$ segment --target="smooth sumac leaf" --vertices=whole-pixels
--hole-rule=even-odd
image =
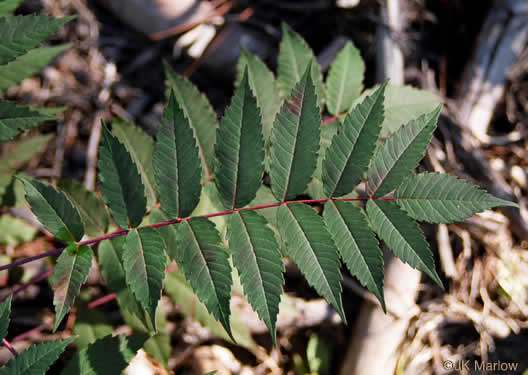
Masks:
[[[469,182],[455,178],[457,177],[436,173],[422,173],[406,179],[395,192],[396,203],[406,211],[409,216],[417,220],[433,223],[451,223],[457,221],[461,221],[474,214],[488,209],[500,206],[506,206],[519,207],[515,203],[496,198]]]
[[[241,46],[241,54],[237,64],[237,74],[235,86],[239,87],[242,81],[245,70],[247,66],[249,84],[257,100],[258,105],[261,111],[263,132],[265,142],[269,141],[274,118],[279,109],[281,104],[277,82],[272,72],[267,67],[264,62]]]
[[[261,184],[264,171],[264,142],[262,134],[262,126],[260,114],[256,100],[249,85],[247,70],[246,69],[241,85],[235,92],[230,105],[226,110],[217,133],[216,156],[217,160],[216,177],[216,182],[221,198],[226,209],[231,209],[243,207],[256,197],[256,192]]]
[[[165,244],[163,238],[154,228],[144,227],[143,228],[131,230],[127,235],[124,247],[123,259],[126,278],[127,283],[144,308],[149,314],[152,322],[155,323],[155,313],[161,294],[162,287],[165,274],[166,258]]]
[[[308,205],[301,203],[293,203],[279,206],[277,219],[282,240],[286,243],[287,254],[298,267],[310,285],[334,307],[345,323],[346,321],[341,299],[341,277],[338,251],[321,217]]]
[[[0,91],[4,91],[11,87],[18,85],[23,80],[41,71],[54,57],[70,48],[72,44],[66,44],[50,47],[44,47],[35,49],[28,52],[27,54],[20,56],[6,65],[0,66]]]
[[[2,37],[0,40],[0,65],[6,64],[13,60],[17,57],[23,55],[53,34],[62,26],[76,17],[74,16],[59,18],[54,18],[43,15],[26,15],[24,16],[17,16],[6,18],[0,18],[0,34]]]
[[[117,301],[122,312],[129,313],[139,321],[144,328],[148,330],[149,324],[144,310],[127,285],[125,271],[123,264],[123,256],[126,238],[123,236],[103,241],[98,245],[98,264],[105,283],[109,291],[116,294]]]
[[[78,337],[76,341],[76,346],[78,350],[82,350],[94,342],[98,339],[106,336],[112,334],[112,326],[108,321],[104,312],[97,309],[80,309],[76,315],[75,324],[73,327],[73,333]]]
[[[1,303],[0,304],[0,341],[1,341],[7,336],[8,328],[10,320],[11,305],[12,295],[8,295],[7,299]]]
[[[295,88],[290,98],[286,100],[275,120],[271,137],[271,165],[270,174],[272,191],[277,199],[281,201],[292,199],[303,193],[311,179],[316,165],[320,141],[321,118],[316,100],[315,90],[308,68],[302,79]]]
[[[33,345],[21,353],[16,357],[11,358],[2,369],[2,375],[36,375],[45,374],[49,367],[56,361],[66,348],[74,339],[73,337],[64,340],[60,340]]]
[[[443,288],[443,285],[436,271],[432,252],[418,224],[413,220],[407,216],[405,212],[400,209],[395,202],[384,200],[368,200],[366,207],[367,213],[371,223],[378,235],[392,251],[394,254],[404,262],[430,276],[437,284]]]
[[[50,185],[41,182],[26,176],[17,176],[23,182],[26,194],[26,199],[31,206],[32,211],[43,225],[60,240],[68,242],[73,241],[80,241],[84,233],[84,228],[79,214],[77,210],[68,199],[65,194],[56,190]]]
[[[171,91],[168,105],[164,112],[162,121],[158,130],[157,139],[155,146],[153,162],[156,180],[156,186],[161,204],[161,208],[171,219],[189,216],[199,202],[201,190],[201,165],[198,150],[190,123],[177,101],[173,92]]]
[[[213,173],[214,153],[214,147],[216,140],[216,130],[218,127],[218,121],[216,114],[208,100],[189,80],[175,73],[167,63],[164,63],[166,76],[168,81],[168,85],[174,92],[176,98],[191,126],[194,132],[196,138],[200,156],[205,173],[202,177],[202,182],[209,181]]]
[[[320,111],[324,103],[325,95],[321,71],[313,52],[304,39],[289,26],[285,23],[282,23],[282,37],[278,59],[278,65],[277,69],[278,73],[279,86],[282,98],[286,98],[292,95],[292,91],[296,85],[302,78],[305,72],[309,67],[312,81],[315,86],[316,98]]]
[[[146,333],[141,335],[133,335],[128,337],[124,335],[112,336],[109,335],[99,339],[85,348],[76,353],[61,373],[61,375],[112,375],[121,374],[135,355],[149,337]]]
[[[155,206],[157,202],[153,165],[153,155],[154,143],[153,139],[140,128],[129,122],[119,118],[115,118],[112,123],[113,132],[119,140],[127,149],[138,169],[145,187],[145,193],[147,200],[147,205],[149,208]]]
[[[79,213],[85,228],[86,234],[92,237],[103,235],[107,232],[110,220],[109,216],[104,206],[97,196],[93,192],[89,191],[81,184],[74,180],[61,180],[58,184],[58,186],[62,191],[75,206]]]
[[[100,185],[103,201],[108,207],[115,221],[121,228],[126,229],[137,227],[141,222],[146,212],[146,204],[145,189],[143,185],[141,177],[136,166],[126,148],[107,128],[103,122],[101,142],[99,148],[99,158],[98,162]]]
[[[36,126],[41,123],[46,121],[55,120],[55,117],[43,114],[26,107],[22,107],[8,101],[0,100],[0,142],[9,141],[22,132]]]
[[[23,0],[3,0],[1,1],[0,2],[0,17],[5,17],[11,15],[14,10],[19,6],[22,1]]]
[[[274,232],[268,227],[266,219],[255,211],[243,210],[232,213],[228,226],[227,236],[233,259],[233,263],[240,275],[241,283],[251,305],[268,327],[274,346],[276,336],[275,327],[284,280],[283,276],[284,268],[281,258],[280,248],[275,238]]]
[[[384,274],[383,261],[383,256],[378,244],[376,237],[369,227],[366,217],[362,209],[358,207],[352,202],[333,200],[329,200],[324,207],[323,217],[329,232],[331,234],[344,262],[351,273],[354,276],[376,296],[385,311],[385,305],[383,289]]]
[[[438,106],[434,111],[408,123],[397,131],[385,141],[375,154],[368,172],[367,190],[369,195],[377,197],[383,196],[398,187],[406,177],[410,175],[423,157],[426,149],[431,140],[432,135],[436,127],[442,106]]]
[[[55,307],[56,316],[53,331],[56,331],[59,325],[72,306],[76,297],[79,293],[81,285],[86,281],[92,264],[92,251],[90,247],[85,245],[79,246],[72,242],[62,253],[57,260],[57,263],[51,276],[51,282],[54,293],[54,298],[53,303]]]
[[[326,151],[325,158],[323,162],[322,179],[325,192],[328,196],[340,196],[350,193],[361,180],[363,174],[368,167],[371,157],[374,152],[384,115],[383,106],[385,83],[370,96],[366,97],[364,101],[356,106],[350,114],[346,116],[341,128],[341,132],[333,137],[331,145]]]
[[[350,110],[355,99],[359,97],[363,86],[363,82],[365,67],[359,51],[352,42],[348,41],[332,63],[326,81],[326,89],[327,107],[330,114],[335,115],[346,112]]]
[[[222,245],[222,241],[214,223],[205,218],[195,217],[177,224],[178,249],[179,257],[177,262],[197,296],[207,309],[222,325],[230,337],[234,340],[229,322],[231,288],[232,284],[231,269],[228,259],[228,254]]]

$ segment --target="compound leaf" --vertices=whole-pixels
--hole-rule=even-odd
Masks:
[[[177,101],[173,91],[171,91],[168,105],[163,114],[163,118],[159,128],[154,153],[154,168],[161,208],[170,218],[188,217],[200,200],[201,186],[200,182],[201,174],[201,165],[198,150],[190,123]]]
[[[179,248],[179,259],[175,259],[198,297],[204,304],[209,312],[220,322],[230,337],[234,340],[232,334],[229,322],[231,288],[232,284],[231,269],[228,259],[228,255],[222,244],[220,236],[214,224],[206,218],[196,217],[182,222],[177,225],[177,233]]]
[[[257,100],[258,105],[261,111],[263,132],[265,142],[269,141],[274,118],[279,109],[281,104],[277,82],[272,72],[267,67],[263,61],[258,57],[252,54],[241,46],[241,54],[237,64],[237,74],[235,86],[239,87],[247,66],[249,84]]]
[[[231,209],[243,207],[256,197],[256,192],[261,184],[264,171],[264,142],[262,134],[262,126],[260,112],[257,106],[257,102],[249,86],[248,75],[246,70],[240,86],[235,92],[230,105],[226,110],[217,133],[216,156],[217,160],[216,177],[216,182],[221,198],[226,209]]]
[[[383,291],[384,270],[383,265],[383,257],[376,238],[374,234],[369,227],[367,219],[363,211],[352,202],[330,200],[325,204],[323,215],[328,230],[331,234],[344,262],[351,273],[354,276],[376,296],[385,311],[385,305]]]
[[[218,125],[218,120],[214,111],[211,105],[207,99],[191,82],[175,73],[167,63],[164,64],[169,87],[174,91],[175,96],[191,126],[197,141],[200,156],[205,173],[202,177],[202,182],[210,180],[213,173],[214,151],[216,132]]]
[[[11,15],[20,4],[23,0],[3,0],[1,1],[0,2],[0,17],[5,17]]]
[[[147,330],[149,326],[143,308],[127,285],[125,271],[123,264],[123,256],[126,239],[125,235],[111,239],[102,241],[98,247],[98,264],[100,268],[102,276],[109,291],[116,294],[116,298],[122,312],[129,313]]]
[[[17,356],[10,359],[2,369],[2,375],[28,375],[45,374],[48,369],[58,358],[62,354],[66,348],[75,338],[71,337],[65,340],[59,340],[30,346],[30,347]]]
[[[107,128],[103,122],[102,127],[102,136],[99,148],[99,158],[98,162],[100,185],[103,201],[108,207],[117,224],[124,229],[136,227],[141,223],[146,211],[146,204],[145,189],[143,185],[141,177],[136,166],[126,148]]]
[[[10,320],[11,306],[12,295],[10,293],[6,299],[6,300],[1,303],[0,304],[0,341],[1,341],[7,336],[8,328]]]
[[[79,246],[72,242],[62,253],[57,260],[57,263],[53,271],[51,278],[51,282],[54,292],[54,298],[53,303],[55,307],[56,317],[53,330],[56,331],[63,318],[69,311],[76,297],[79,293],[81,285],[85,282],[92,264],[92,251],[90,247],[85,245]]]
[[[126,148],[136,165],[141,176],[145,189],[145,193],[147,200],[147,205],[149,208],[155,206],[157,202],[153,165],[153,155],[154,143],[153,139],[140,128],[131,123],[120,118],[115,118],[112,123],[113,132],[119,140]]]
[[[383,105],[385,85],[383,85],[370,96],[365,98],[363,102],[357,105],[351,113],[347,115],[341,128],[341,132],[333,137],[331,145],[326,152],[323,164],[322,180],[325,193],[329,196],[340,196],[350,193],[361,180],[363,174],[368,167],[371,157],[374,152],[384,115]]]
[[[310,181],[316,165],[320,139],[321,117],[317,106],[315,90],[308,68],[302,79],[296,86],[290,98],[286,100],[275,120],[271,137],[271,166],[270,175],[272,192],[279,201],[292,199],[303,192]]]
[[[321,217],[308,205],[301,203],[294,203],[279,206],[277,220],[280,224],[279,229],[282,239],[286,244],[287,254],[299,268],[310,285],[334,307],[344,321],[346,321],[341,299],[341,277],[338,251]]]
[[[108,230],[110,220],[107,212],[104,206],[95,193],[89,191],[81,184],[74,180],[61,180],[58,184],[58,186],[62,191],[75,206],[77,208],[83,223],[87,235],[93,237],[104,235]]]
[[[26,78],[30,77],[39,72],[55,57],[61,53],[67,50],[71,47],[71,43],[55,46],[38,48],[30,51],[26,54],[18,57],[6,65],[0,66],[0,91],[4,91],[11,87],[16,86]]]
[[[13,60],[17,57],[23,55],[53,34],[62,26],[75,18],[75,16],[60,18],[54,18],[42,15],[26,15],[24,16],[17,16],[6,18],[0,18],[0,34],[2,37],[0,40],[0,65],[6,64]]]
[[[34,127],[43,122],[48,121],[55,120],[55,117],[43,114],[25,107],[18,106],[12,102],[0,100],[0,142],[9,141],[22,132]]]
[[[494,207],[503,206],[518,207],[515,203],[496,198],[469,182],[455,178],[457,177],[436,173],[422,173],[406,179],[395,192],[396,203],[401,207],[414,219],[431,223],[451,223],[457,221],[461,221],[474,214]]]
[[[316,99],[320,109],[322,109],[325,97],[324,89],[321,72],[312,50],[303,38],[290,27],[286,23],[282,23],[282,37],[278,59],[278,67],[277,67],[280,91],[283,98],[291,96],[292,92],[296,85],[302,78],[305,71],[309,68],[313,84],[315,85]]]
[[[162,237],[155,229],[148,227],[138,228],[127,233],[123,256],[124,267],[127,283],[143,307],[149,314],[152,322],[155,323],[155,314],[158,303],[161,296],[162,285],[165,274],[166,258],[165,244]]]
[[[142,348],[149,335],[145,334],[133,335],[128,337],[124,335],[113,336],[109,335],[99,339],[85,348],[76,353],[61,373],[61,375],[110,375],[121,374],[135,355],[138,350]]]
[[[441,111],[441,106],[438,106],[434,111],[428,114],[424,115],[402,127],[389,138],[385,142],[376,153],[373,159],[368,172],[367,190],[369,194],[378,197],[382,196],[399,186],[406,177],[409,176],[422,158],[427,147],[431,140],[432,135],[436,127],[437,121]]]
[[[384,200],[368,200],[366,208],[368,216],[372,225],[379,236],[393,252],[394,254],[404,262],[430,276],[437,284],[443,288],[440,278],[436,272],[434,262],[433,255],[425,238],[423,233],[417,223],[410,218],[399,208],[395,202]]]
[[[250,304],[267,326],[270,332],[274,346],[276,337],[275,327],[284,280],[283,276],[284,268],[281,258],[280,249],[273,232],[267,225],[266,219],[255,211],[244,210],[237,211],[231,215],[227,235],[233,258],[233,262],[239,273],[242,286]]]
[[[355,99],[359,97],[363,86],[363,82],[365,67],[359,51],[352,42],[348,41],[332,63],[326,81],[326,89],[327,107],[330,114],[335,115],[346,112],[350,110]]]
[[[50,185],[41,182],[26,176],[17,176],[23,182],[26,194],[26,199],[31,206],[32,211],[46,228],[59,239],[66,242],[75,241],[80,241],[84,233],[84,228],[79,214],[77,210],[67,198],[65,194],[56,190]]]

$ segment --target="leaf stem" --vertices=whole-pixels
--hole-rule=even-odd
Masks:
[[[4,338],[2,341],[3,344],[15,357],[18,356],[18,353],[14,347]]]
[[[286,201],[262,205],[249,207],[238,208],[215,213],[200,215],[197,217],[209,218],[229,215],[235,213],[234,212],[246,210],[257,210],[276,207],[286,204],[299,203],[311,204],[320,203],[324,203],[330,200],[353,201],[384,200],[394,201],[396,198],[388,197],[376,197],[354,198],[335,198],[318,199],[311,199],[292,201]],[[63,247],[35,256],[19,260],[12,263],[0,266],[0,271],[6,270],[46,257],[60,254],[66,247]],[[78,245],[94,245],[104,240],[110,239],[125,235],[131,230],[121,230],[116,232],[88,240],[79,242]],[[176,224],[180,222],[189,220],[193,217],[188,217],[175,219],[163,222],[148,225],[147,227],[156,228]]]

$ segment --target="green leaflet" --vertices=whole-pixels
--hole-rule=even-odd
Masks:
[[[262,183],[262,178],[264,171],[264,144],[261,119],[256,99],[253,95],[249,85],[247,68],[240,86],[235,92],[230,105],[226,110],[222,119],[221,125],[217,131],[216,157],[217,162],[216,175],[216,183],[225,208],[230,209],[243,207],[256,197],[256,192]]]
[[[17,178],[23,182],[26,193],[26,199],[31,206],[33,212],[44,226],[59,239],[66,242],[75,241],[80,241],[84,233],[84,228],[77,210],[66,197],[66,195],[56,190],[50,185],[38,181],[29,177],[19,175]]]
[[[145,193],[147,200],[147,207],[151,208],[156,205],[157,201],[153,165],[153,155],[154,143],[153,139],[140,128],[129,122],[120,118],[115,118],[112,123],[113,132],[119,140],[127,149],[138,169],[145,187]]]
[[[322,176],[324,191],[329,197],[340,196],[350,193],[359,182],[368,166],[375,149],[384,116],[383,104],[385,84],[355,107],[351,113],[347,115],[343,123],[341,133],[334,136],[331,145],[327,150],[323,164]]]
[[[280,249],[273,232],[267,225],[266,219],[255,211],[243,210],[232,214],[229,222],[227,236],[232,254],[234,265],[239,273],[242,286],[250,304],[267,326],[270,332],[274,346],[276,342],[275,327],[284,280],[283,276],[284,268],[281,258]]]
[[[161,309],[156,309],[156,325],[157,329],[156,334],[151,336],[143,345],[143,349],[150,354],[153,358],[161,363],[164,367],[168,369],[168,362],[171,356],[171,337],[168,332],[167,323],[167,313]],[[125,319],[125,324],[131,325],[129,324]],[[150,332],[144,332],[148,334]]]
[[[315,90],[308,68],[302,79],[295,88],[291,96],[283,105],[275,120],[271,137],[271,168],[270,172],[271,186],[274,195],[279,201],[290,200],[303,193],[307,185],[311,180],[316,164],[319,147],[320,137],[321,119],[317,105]]]
[[[494,197],[476,186],[468,182],[449,175],[434,173],[422,173],[406,179],[395,192],[396,203],[401,207],[414,219],[434,223],[451,223],[457,221],[461,221],[474,214],[498,206],[507,206],[518,207],[517,204]]]
[[[26,107],[22,107],[8,101],[0,100],[0,142],[9,141],[22,132],[36,126],[41,123],[47,121],[55,120],[55,117],[43,114],[32,110]]]
[[[76,297],[79,293],[81,285],[85,282],[92,264],[92,251],[90,247],[85,245],[79,246],[72,242],[61,254],[58,259],[50,279],[54,292],[54,298],[53,303],[55,307],[56,316],[53,331],[56,331],[61,322],[72,306]]]
[[[13,142],[17,148],[0,159],[0,172],[4,171],[8,172],[13,171],[22,166],[32,159],[45,149],[45,146],[55,137],[51,134],[45,135],[37,135],[29,137],[25,137]]]
[[[127,235],[124,247],[123,262],[127,283],[143,307],[149,314],[152,322],[155,322],[155,313],[161,294],[163,282],[165,275],[166,257],[165,244],[162,237],[155,229],[147,227],[131,230]]]
[[[229,322],[231,288],[232,284],[231,267],[228,261],[228,255],[222,244],[219,234],[212,222],[205,218],[197,217],[182,222],[177,225],[179,256],[176,260],[187,280],[200,300],[211,314],[220,322],[230,337],[234,340]]]
[[[26,221],[12,216],[8,214],[3,214],[0,218],[0,246],[8,245],[13,247],[17,245],[22,243],[31,241],[35,236],[38,231],[36,227],[30,224]]]
[[[377,151],[371,163],[368,173],[367,190],[369,195],[377,197],[383,196],[398,187],[407,176],[409,176],[422,158],[427,147],[431,140],[432,135],[436,127],[438,118],[442,108],[440,104],[434,111],[408,123],[397,131],[389,138],[385,142]]]
[[[311,49],[302,37],[292,29],[286,23],[282,23],[282,37],[278,59],[278,80],[281,96],[286,98],[292,95],[292,91],[301,79],[309,67],[312,81],[315,86],[316,98],[319,109],[322,110],[325,97],[324,87],[320,68]]]
[[[442,289],[443,285],[435,269],[433,255],[425,238],[418,224],[406,215],[393,201],[381,200],[368,200],[366,207],[367,213],[371,223],[378,235],[394,253],[394,254],[404,262],[430,276]]]
[[[159,128],[155,146],[153,162],[156,180],[156,186],[161,204],[161,208],[171,219],[189,216],[199,202],[201,190],[200,180],[201,176],[201,165],[198,150],[189,120],[177,101],[173,91],[171,91],[168,105],[163,114],[163,119]]]
[[[169,88],[173,90],[177,100],[190,124],[193,130],[196,139],[203,168],[205,173],[202,177],[202,183],[212,178],[213,170],[215,137],[218,124],[216,114],[208,100],[190,81],[174,72],[166,62],[164,64]]]
[[[0,18],[0,35],[2,35],[2,39],[0,39],[0,65],[6,64],[13,60],[17,57],[23,55],[53,34],[62,26],[77,17],[73,16],[61,18],[53,18],[42,15],[28,15],[24,16],[15,16],[7,18]]]
[[[73,337],[64,340],[60,340],[33,345],[21,353],[16,357],[11,358],[2,369],[2,375],[28,375],[45,374],[48,369],[58,358],[62,354],[66,348],[74,339]]]
[[[294,203],[280,206],[277,215],[277,220],[280,224],[279,229],[283,241],[286,245],[288,255],[299,268],[310,285],[334,307],[345,323],[346,321],[341,299],[341,277],[338,253],[333,241],[321,217],[308,205],[301,203]]]
[[[109,291],[116,294],[117,301],[124,316],[128,312],[145,330],[149,330],[149,322],[143,309],[128,286],[126,282],[125,270],[123,264],[123,256],[126,238],[123,236],[109,240],[105,240],[100,243],[98,247],[98,262],[102,276]]]
[[[354,276],[376,296],[385,311],[385,305],[383,289],[384,274],[383,261],[383,256],[374,233],[370,230],[368,222],[363,210],[358,207],[352,202],[330,200],[325,204],[323,215],[325,223],[339,251],[344,262],[351,273]]]
[[[140,175],[136,166],[126,148],[123,144],[118,141],[116,137],[111,134],[103,122],[102,128],[103,128],[100,146],[99,147],[99,158],[98,162],[100,186],[103,200],[108,207],[117,224],[124,229],[136,227],[140,224],[146,212],[146,198],[144,192],[145,190]]]
[[[359,51],[352,42],[348,41],[332,63],[326,81],[326,98],[328,111],[333,115],[337,115],[341,113],[348,112],[352,107],[354,100],[359,97],[363,86],[363,82],[365,67]]]
[[[113,337],[109,335],[99,339],[85,348],[76,353],[61,373],[61,375],[112,375],[121,374],[128,365],[131,360],[149,337],[146,333],[141,335],[133,335],[128,337],[124,335],[119,335]]]
[[[58,184],[58,186],[62,191],[75,206],[78,210],[84,226],[87,235],[93,237],[104,235],[108,230],[110,219],[108,214],[104,206],[97,196],[92,192],[88,191],[82,184],[74,180],[61,180]]]
[[[257,100],[258,105],[261,111],[262,121],[262,130],[264,137],[265,143],[267,143],[271,134],[272,125],[276,114],[280,108],[281,102],[277,82],[273,74],[259,58],[248,51],[241,46],[241,54],[237,64],[237,75],[235,85],[238,89],[241,83],[247,66],[249,84]]]
[[[4,0],[0,1],[0,17],[5,17],[11,15],[14,11],[20,4],[23,0]]]
[[[9,323],[10,322],[11,304],[12,296],[10,293],[6,299],[6,300],[1,303],[0,304],[0,341],[1,341],[7,336]]]
[[[73,333],[78,337],[76,341],[76,346],[79,351],[87,347],[98,339],[106,336],[112,334],[112,327],[108,321],[104,312],[96,309],[80,309],[76,315],[75,324],[73,327]]]
[[[5,91],[9,88],[16,86],[26,78],[30,77],[39,72],[55,57],[61,53],[67,50],[71,47],[70,43],[51,47],[44,47],[31,50],[25,55],[20,56],[6,65],[0,66],[0,92]]]

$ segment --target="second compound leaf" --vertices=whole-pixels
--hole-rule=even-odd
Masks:
[[[56,316],[53,330],[56,331],[59,325],[72,306],[77,295],[79,294],[81,285],[86,281],[92,264],[92,249],[85,245],[79,246],[73,242],[64,250],[57,260],[57,263],[51,276],[51,282],[54,293],[54,298],[53,303],[55,307]]]
[[[382,200],[368,200],[366,207],[367,213],[371,223],[378,235],[392,251],[396,256],[409,265],[425,273],[433,279],[437,284],[443,288],[443,285],[436,271],[432,252],[419,225],[412,219],[392,201]]]
[[[341,299],[341,276],[338,252],[333,240],[322,219],[310,206],[302,203],[293,203],[279,206],[276,219],[280,224],[279,229],[282,239],[286,246],[286,253],[298,267],[310,285],[335,308],[345,323],[346,321]]]
[[[45,121],[55,120],[55,117],[43,114],[26,107],[18,106],[10,101],[0,100],[0,142],[9,141],[22,132],[36,126]]]
[[[231,270],[226,250],[222,247],[222,241],[214,223],[205,218],[197,217],[182,222],[177,225],[178,257],[177,262],[197,296],[207,309],[222,325],[228,334],[233,339],[229,321],[230,313],[230,302],[232,281]]]
[[[251,305],[268,327],[274,345],[276,340],[275,327],[284,280],[283,276],[284,268],[281,258],[280,249],[272,229],[268,227],[266,219],[255,211],[244,210],[232,213],[228,226],[227,236],[232,254],[234,265],[239,272],[241,283]]]
[[[148,227],[132,230],[127,234],[124,248],[123,259],[126,278],[127,283],[143,307],[149,314],[152,322],[155,323],[155,314],[158,303],[161,297],[163,282],[165,276],[166,256],[165,244],[163,239],[159,233],[155,229]]]

